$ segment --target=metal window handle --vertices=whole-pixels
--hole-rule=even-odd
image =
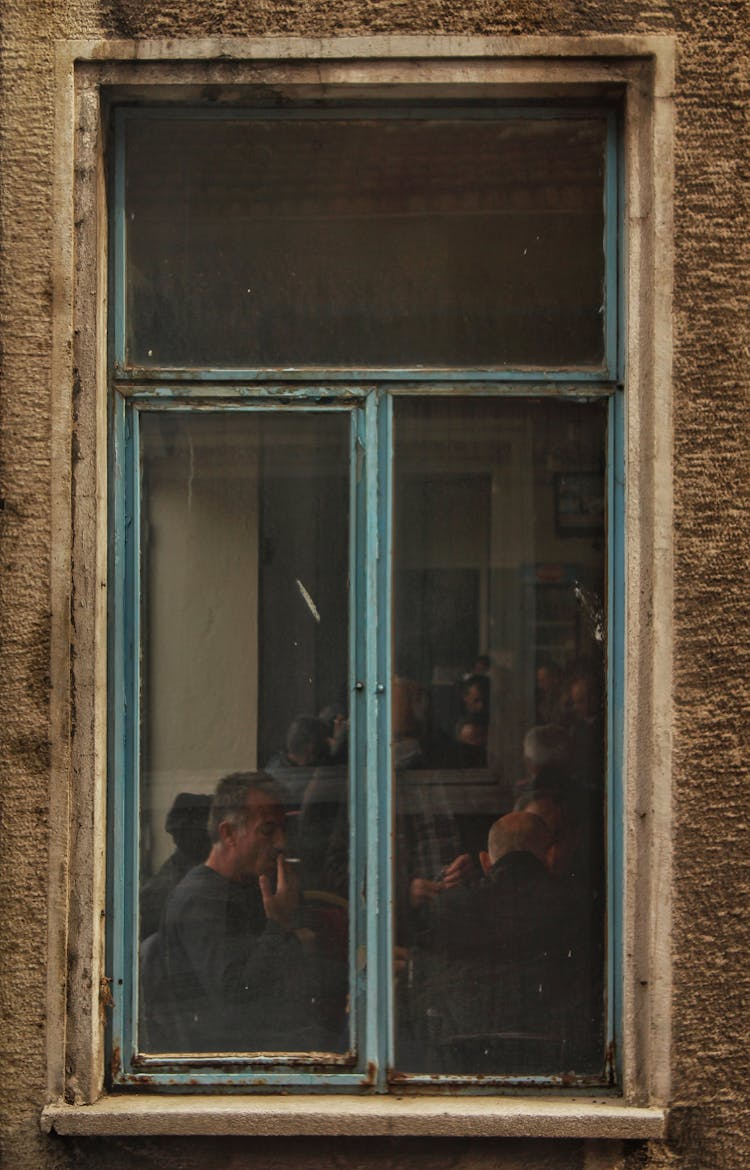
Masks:
[[[362,692],[365,688],[364,683],[360,680],[357,680],[354,686],[355,691]]]

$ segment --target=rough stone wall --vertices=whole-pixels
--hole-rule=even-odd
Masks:
[[[652,0],[647,6],[624,0],[211,0],[1,0],[0,206],[2,362],[0,437],[2,666],[0,920],[4,925],[0,1031],[4,1164],[11,1170],[81,1167],[238,1167],[256,1163],[269,1167],[411,1168],[548,1167],[668,1167],[683,1170],[744,1170],[750,1163],[750,1048],[747,1043],[750,972],[747,747],[748,686],[747,575],[749,298],[747,285],[748,99],[748,6],[735,0]],[[289,34],[327,35],[379,32],[502,34],[674,33],[678,37],[675,271],[675,460],[676,576],[675,746],[674,1109],[671,1142],[614,1150],[571,1142],[241,1139],[76,1141],[40,1134],[38,1120],[45,1093],[46,920],[48,823],[50,487],[51,320],[53,46],[55,38]]]

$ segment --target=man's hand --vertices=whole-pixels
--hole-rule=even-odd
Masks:
[[[285,865],[283,854],[279,853],[277,857],[277,874],[276,889],[273,893],[270,877],[264,875],[259,878],[259,882],[265,913],[268,919],[277,923],[285,930],[293,929],[299,898],[299,883],[297,875],[292,868]]]
[[[396,980],[401,972],[405,970],[410,959],[410,953],[407,947],[395,945],[393,952],[393,972],[394,980]]]
[[[436,899],[443,891],[456,887],[471,879],[474,873],[475,868],[473,860],[470,854],[466,853],[457,857],[449,864],[445,866],[438,880],[431,880],[423,878],[412,878],[409,889],[409,898],[411,906],[416,909]]]
[[[470,879],[474,871],[474,864],[471,855],[467,853],[457,857],[444,869],[441,884],[444,889],[449,889],[459,885]]]
[[[442,881],[432,881],[422,878],[413,878],[410,884],[409,891],[409,898],[411,906],[416,909],[432,901],[442,892],[444,885]]]

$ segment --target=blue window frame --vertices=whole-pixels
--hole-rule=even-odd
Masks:
[[[110,361],[110,911],[109,958],[114,990],[110,1043],[112,1083],[189,1091],[201,1086],[344,1091],[449,1083],[457,1092],[492,1092],[503,1086],[616,1086],[620,1004],[621,768],[623,619],[623,378],[618,279],[620,265],[618,117],[616,107],[548,104],[405,108],[384,103],[363,109],[116,108],[113,114]],[[483,638],[500,620],[491,571],[413,560],[408,536],[428,524],[435,496],[429,484],[461,482],[487,499],[506,482],[493,477],[503,431],[525,440],[537,466],[552,462],[552,433],[564,426],[586,452],[600,452],[598,497],[591,508],[575,496],[596,457],[571,456],[556,505],[555,560],[545,566],[541,538],[502,596],[518,605],[505,624],[536,622],[535,662],[542,660],[539,629],[598,623],[606,688],[604,711],[606,877],[598,920],[603,949],[593,1011],[602,1024],[592,1043],[599,1057],[571,1073],[567,1065],[440,1068],[407,1053],[400,1027],[405,980],[394,919],[398,914],[399,807],[394,767],[401,638],[410,605],[471,596]],[[326,1049],[200,1052],[144,1046],[138,891],[152,835],[161,832],[152,745],[171,718],[152,650],[174,578],[156,568],[172,467],[186,468],[187,493],[199,492],[201,459],[210,476],[227,474],[222,491],[250,501],[278,492],[277,512],[251,530],[248,556],[259,581],[245,646],[252,648],[265,604],[269,631],[281,621],[259,564],[287,500],[310,494],[319,509],[333,490],[344,528],[336,597],[349,613],[337,645],[345,663],[349,740],[346,805],[346,1039]],[[595,548],[607,581],[598,600],[562,559],[566,525]],[[493,213],[479,196],[462,212],[461,188],[499,189],[509,157],[527,177]],[[272,469],[276,451],[288,448],[286,477],[298,461],[321,486],[293,492]],[[441,480],[440,456],[464,425],[472,434],[474,469],[456,457]],[[295,583],[313,626],[320,621],[320,599],[299,574]],[[394,265],[408,247],[410,271],[391,308]],[[571,215],[540,240],[539,224],[568,199]],[[433,176],[436,195],[405,197],[423,167]],[[597,160],[581,206],[576,203],[576,169]],[[563,595],[577,598],[577,619],[569,608],[545,620],[543,608]],[[406,515],[399,499],[421,490],[422,508]],[[260,294],[245,282],[248,256],[256,259]],[[392,193],[382,177],[389,151],[397,156]],[[257,715],[250,739],[260,761],[263,717]],[[515,239],[519,246],[503,282],[501,258]],[[419,293],[424,317],[409,320],[405,307]],[[236,309],[239,289],[255,301],[254,314]],[[458,271],[457,245],[474,249],[465,271]],[[181,170],[174,161],[192,150],[197,161]],[[334,447],[340,483],[328,485]],[[537,219],[520,205],[530,191]],[[287,279],[291,257],[301,270]],[[263,691],[260,663],[253,684]],[[172,517],[185,519],[184,499]]]

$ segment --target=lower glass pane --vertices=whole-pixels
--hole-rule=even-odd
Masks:
[[[395,830],[395,943],[406,960],[396,979],[396,1067],[402,1073],[458,1075],[599,1075],[603,1063],[605,919],[605,566],[606,403],[402,398],[395,403],[395,501],[393,743]]]
[[[139,1050],[146,1052],[347,1052],[350,1048],[348,989],[348,570],[350,415],[346,412],[153,412],[141,412],[141,637],[140,940]]]

